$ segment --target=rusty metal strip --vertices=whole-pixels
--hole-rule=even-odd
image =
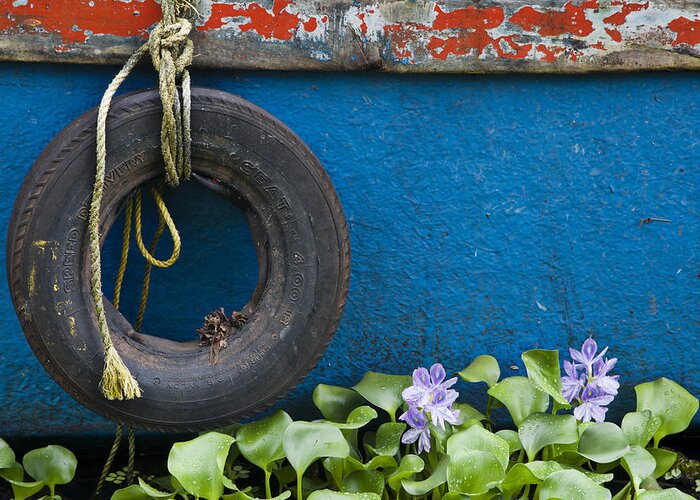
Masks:
[[[256,2],[202,0],[195,38],[196,66],[231,68],[303,70],[349,70],[378,69],[397,72],[566,72],[700,69],[700,0],[629,0],[512,1],[491,3],[450,0],[399,0],[374,3],[343,0],[263,0]],[[59,61],[86,63],[120,63],[142,41],[161,13],[156,0],[0,0],[0,60]]]

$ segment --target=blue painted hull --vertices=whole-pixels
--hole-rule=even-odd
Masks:
[[[698,333],[700,329],[700,145],[700,81],[694,73],[572,76],[411,76],[366,74],[197,72],[193,82],[239,94],[281,118],[312,148],[330,174],[344,205],[351,235],[353,266],[348,304],[340,328],[317,368],[280,404],[307,417],[311,391],[318,382],[352,386],[368,370],[408,373],[416,366],[442,361],[449,370],[461,370],[476,354],[495,354],[506,374],[525,373],[519,354],[526,349],[578,346],[590,333],[617,358],[622,391],[610,408],[613,419],[634,406],[634,384],[664,376],[676,380],[697,396],[700,392]],[[207,311],[222,306],[232,309],[243,304],[255,281],[254,255],[240,215],[207,201],[193,208],[198,193],[172,194],[175,219],[183,229],[184,251],[180,267],[156,273],[145,329],[184,339],[191,334]],[[116,68],[2,63],[0,67],[0,98],[4,106],[4,132],[0,137],[0,229],[5,234],[14,198],[30,165],[53,136],[78,115],[96,104]],[[7,410],[0,415],[0,434],[7,436],[45,433],[108,432],[111,424],[79,407],[46,375],[22,336],[3,276],[0,280],[0,401]],[[127,90],[153,86],[153,74],[145,69],[128,81]],[[207,217],[230,223],[217,244],[218,229],[206,228]],[[142,267],[138,262],[127,277],[136,296]],[[119,235],[113,234],[107,243],[106,254],[116,259]],[[473,387],[461,386],[465,400],[482,404]],[[134,313],[136,297],[124,304],[127,315]]]

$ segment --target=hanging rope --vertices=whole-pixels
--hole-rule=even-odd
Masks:
[[[162,0],[161,5],[163,19],[152,30],[147,41],[133,53],[106,89],[98,109],[96,140],[96,152],[97,164],[88,224],[91,271],[90,286],[105,356],[103,374],[100,385],[103,395],[110,400],[132,399],[141,396],[141,390],[138,383],[122,360],[111,339],[104,309],[102,289],[99,226],[99,221],[106,169],[106,122],[111,100],[119,87],[146,52],[150,52],[153,65],[159,72],[159,90],[163,107],[163,116],[161,128],[161,147],[168,186],[177,186],[182,179],[188,179],[191,172],[190,136],[190,78],[187,66],[191,63],[193,50],[192,42],[188,37],[193,25],[184,15],[193,10],[186,0]],[[140,239],[140,218],[136,216],[137,226],[137,242],[142,253],[152,265],[166,267],[174,262],[179,254],[180,243],[179,236],[159,194],[154,194],[159,210],[173,238],[174,244],[173,256],[166,261],[158,261],[148,252]],[[179,78],[182,88],[182,99],[176,85]],[[119,291],[124,277],[118,280]],[[140,204],[140,191],[137,198]]]

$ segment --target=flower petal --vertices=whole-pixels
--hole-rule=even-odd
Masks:
[[[439,385],[444,379],[446,375],[444,368],[441,363],[436,363],[431,366],[430,371],[430,376],[432,380],[433,385]]]
[[[433,386],[430,382],[430,374],[427,369],[423,367],[419,367],[413,371],[413,385],[418,388],[429,389]]]
[[[594,358],[598,348],[596,341],[592,338],[588,338],[583,344],[581,352],[587,360],[587,364],[592,362]]]

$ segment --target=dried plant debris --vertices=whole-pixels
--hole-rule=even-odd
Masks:
[[[211,346],[211,360],[212,364],[218,363],[219,351],[227,347],[227,338],[238,329],[247,321],[248,317],[240,312],[234,311],[230,318],[226,315],[223,307],[208,314],[204,319],[204,324],[201,328],[197,329],[200,341],[200,346]]]

